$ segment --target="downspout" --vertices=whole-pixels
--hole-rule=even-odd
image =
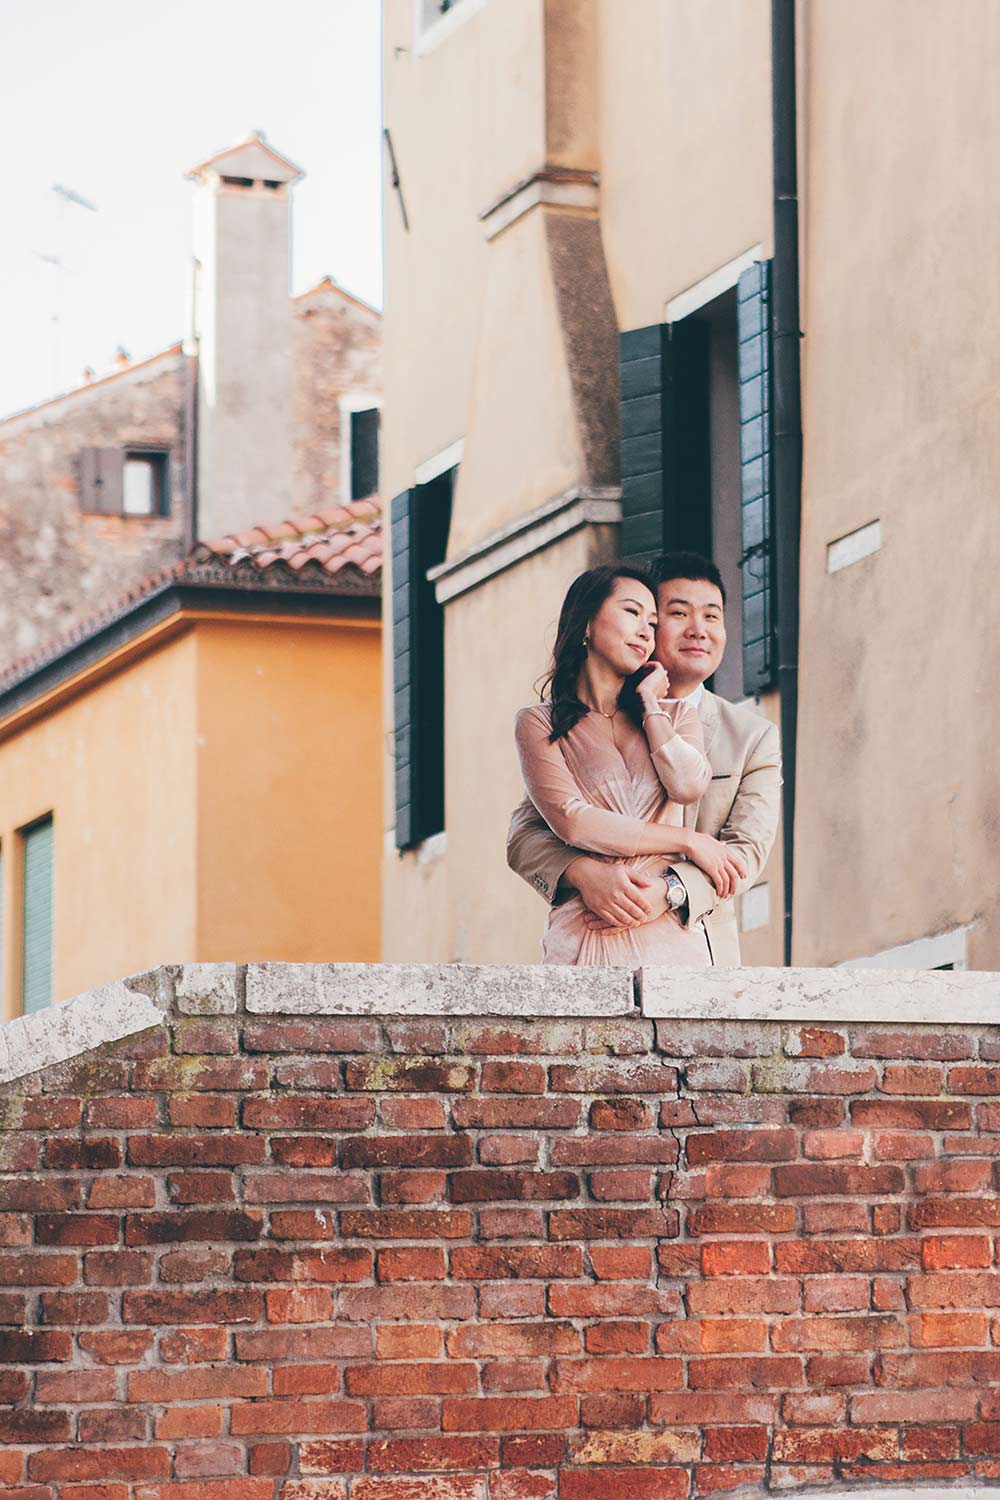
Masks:
[[[798,222],[795,0],[771,0],[772,77],[772,139],[774,248],[771,301],[774,421],[773,432],[773,472],[775,543],[775,588],[777,604],[777,669],[783,761],[784,963],[789,966],[792,956],[799,635],[799,570],[801,515],[802,445],[800,365],[799,246]]]

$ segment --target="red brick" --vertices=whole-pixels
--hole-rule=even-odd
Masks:
[[[607,1317],[638,1317],[651,1313],[672,1314],[681,1311],[680,1293],[674,1289],[624,1284],[586,1285],[560,1283],[551,1285],[548,1295],[550,1314],[574,1318]]]
[[[624,1165],[654,1165],[667,1166],[677,1163],[679,1151],[678,1142],[670,1135],[602,1134],[594,1133],[582,1136],[573,1136],[554,1139],[551,1144],[551,1157],[553,1166]]]
[[[901,1168],[894,1166],[841,1166],[811,1164],[782,1166],[775,1168],[775,1191],[778,1197],[832,1195],[879,1197],[903,1191],[905,1184],[905,1174]]]
[[[234,1335],[236,1360],[250,1363],[259,1362],[268,1363],[289,1360],[304,1362],[311,1360],[329,1361],[353,1358],[371,1358],[372,1337],[370,1328],[336,1325],[322,1328],[283,1327],[260,1330],[237,1330]]]
[[[537,1283],[502,1282],[491,1284],[483,1284],[478,1288],[479,1314],[483,1319],[503,1319],[513,1317],[542,1317],[545,1311],[546,1289],[544,1285]]]
[[[907,1283],[908,1304],[913,1308],[972,1308],[1000,1306],[1000,1272],[957,1272],[910,1276]]]
[[[703,1426],[770,1423],[775,1422],[777,1410],[777,1397],[759,1392],[741,1395],[734,1394],[733,1389],[727,1389],[724,1394],[707,1391],[686,1391],[668,1394],[653,1394],[650,1399],[649,1421],[655,1425],[678,1426]]]
[[[806,1378],[809,1385],[822,1388],[871,1385],[870,1354],[819,1354],[806,1360]]]
[[[368,1448],[368,1468],[375,1472],[402,1473],[433,1473],[454,1470],[484,1470],[497,1468],[499,1464],[499,1440],[495,1437],[438,1437],[434,1438],[396,1438],[373,1441]]]
[[[986,1344],[988,1340],[988,1321],[985,1315],[973,1313],[925,1313],[914,1317],[911,1324],[911,1341],[914,1347],[973,1347]]]
[[[816,1027],[801,1026],[794,1029],[786,1037],[783,1049],[787,1055],[794,1057],[822,1058],[844,1054],[846,1048],[846,1040],[842,1032]]]
[[[365,1212],[346,1211],[341,1214],[341,1235],[346,1238],[376,1238],[417,1240],[464,1239],[471,1235],[471,1215],[464,1210],[382,1210]]]
[[[133,1365],[139,1362],[153,1345],[154,1337],[152,1331],[145,1329],[116,1329],[108,1331],[83,1331],[78,1334],[79,1347],[99,1363]]]
[[[954,1094],[991,1095],[1000,1094],[1000,1067],[958,1065],[948,1069],[947,1081],[948,1091]]]
[[[697,1314],[792,1312],[799,1308],[800,1289],[798,1281],[772,1276],[759,1278],[722,1278],[709,1282],[695,1282],[690,1284],[687,1291],[688,1310],[692,1315]]]
[[[550,1377],[553,1390],[560,1392],[600,1392],[610,1389],[620,1392],[677,1390],[683,1385],[683,1366],[679,1359],[657,1357],[643,1358],[610,1357],[597,1360],[587,1359],[574,1360],[558,1359]]]
[[[588,1181],[591,1195],[595,1200],[608,1202],[649,1201],[652,1196],[653,1177],[649,1171],[637,1170],[611,1170],[589,1174]]]
[[[122,1162],[122,1151],[120,1142],[114,1137],[71,1138],[56,1136],[48,1139],[45,1144],[44,1159],[46,1168],[71,1171],[77,1170],[92,1171],[111,1170],[120,1166]]]
[[[804,1132],[802,1144],[802,1154],[808,1158],[823,1160],[846,1158],[862,1159],[865,1141],[865,1136],[863,1132],[844,1129],[834,1130],[808,1130]]]
[[[785,1162],[793,1160],[797,1153],[796,1131],[788,1128],[757,1130],[733,1130],[690,1134],[687,1141],[687,1159],[692,1164],[717,1161],[734,1162]]]
[[[376,1330],[376,1356],[381,1359],[437,1359],[442,1351],[442,1331],[438,1326],[430,1324],[404,1324],[400,1325],[382,1324]]]
[[[666,1467],[642,1468],[631,1466],[627,1468],[563,1469],[560,1475],[560,1500],[685,1500],[690,1485],[687,1469]]]
[[[486,1478],[475,1475],[455,1475],[437,1475],[433,1479],[393,1476],[357,1478],[352,1484],[352,1500],[486,1500]],[[283,1494],[281,1500],[339,1500],[334,1496],[290,1496]]]
[[[783,1419],[789,1426],[818,1426],[845,1425],[847,1420],[847,1397],[842,1395],[822,1394],[802,1394],[794,1393],[783,1397],[781,1406]]]
[[[764,1241],[749,1241],[723,1242],[715,1241],[702,1246],[702,1271],[706,1276],[767,1274],[771,1268],[771,1248],[769,1243]]]
[[[794,1125],[801,1128],[832,1129],[840,1125],[845,1118],[845,1102],[841,1099],[830,1097],[820,1098],[793,1098],[788,1101],[787,1108],[788,1120]]]
[[[142,1480],[168,1477],[170,1470],[170,1458],[167,1448],[145,1445],[141,1447],[104,1448],[87,1450],[77,1449],[32,1453],[28,1461],[29,1478],[43,1480],[94,1480],[123,1479]]]
[[[0,1255],[0,1286],[24,1286],[34,1288],[48,1286],[69,1286],[78,1279],[77,1257],[26,1250],[21,1252]]]
[[[779,1390],[799,1387],[802,1382],[802,1368],[799,1359],[785,1357],[781,1358],[765,1357],[753,1358],[716,1358],[691,1359],[688,1369],[688,1385],[694,1390]]]
[[[459,1167],[469,1165],[473,1159],[473,1141],[466,1135],[425,1135],[407,1134],[351,1137],[344,1140],[342,1148],[342,1163],[345,1168],[380,1166],[440,1167]]]
[[[581,1105],[579,1100],[524,1097],[488,1097],[484,1098],[456,1098],[451,1109],[453,1124],[460,1129],[571,1129],[580,1123]]]
[[[531,1244],[525,1245],[460,1246],[451,1251],[451,1275],[459,1280],[498,1280],[504,1278],[575,1278],[583,1275],[583,1258],[581,1248],[575,1245],[556,1245]]]
[[[0,1366],[7,1364],[31,1364],[69,1361],[72,1356],[72,1340],[70,1334],[59,1331],[42,1331],[30,1330],[18,1331],[0,1330]]]
[[[299,1395],[334,1395],[340,1393],[342,1382],[340,1366],[331,1364],[278,1365],[272,1372],[273,1392],[274,1396]]]
[[[23,1443],[28,1444],[49,1443],[68,1443],[71,1439],[72,1426],[69,1412],[63,1411],[27,1410],[0,1410],[0,1444]]]
[[[201,1442],[195,1445],[179,1446],[174,1451],[174,1474],[181,1479],[211,1476],[236,1476],[246,1467],[243,1445],[223,1442]],[[243,1480],[237,1480],[237,1484],[243,1484]]]
[[[649,1352],[650,1328],[647,1322],[623,1322],[605,1321],[588,1327],[585,1331],[585,1346],[588,1353],[593,1355],[612,1354],[645,1354]]]
[[[549,1072],[549,1087],[554,1093],[567,1092],[587,1095],[620,1093],[626,1095],[675,1093],[677,1089],[677,1069],[653,1062],[641,1061],[607,1065],[553,1064]]]
[[[513,1358],[525,1356],[568,1354],[579,1353],[581,1345],[580,1333],[568,1323],[547,1320],[535,1322],[468,1324],[449,1330],[446,1336],[446,1347],[449,1358]]]
[[[481,1086],[484,1093],[544,1094],[546,1085],[546,1071],[543,1065],[534,1063],[503,1061],[489,1061],[482,1064]]]
[[[937,1227],[966,1228],[1000,1227],[1000,1197],[985,1198],[954,1197],[941,1199],[927,1198],[910,1205],[908,1212],[908,1220],[910,1227],[915,1229]]]
[[[338,1313],[340,1318],[349,1321],[423,1321],[429,1318],[461,1321],[474,1316],[476,1297],[472,1286],[440,1284],[399,1284],[383,1287],[346,1287],[338,1297]]]
[[[648,1279],[652,1273],[652,1254],[647,1246],[591,1245],[589,1249],[590,1260],[595,1277],[604,1280]],[[665,1250],[671,1247],[661,1247]]]
[[[445,1253],[442,1248],[426,1246],[386,1249],[378,1252],[376,1260],[376,1275],[380,1282],[444,1280],[446,1275]]]
[[[125,1243],[130,1246],[157,1245],[197,1241],[245,1242],[259,1239],[263,1228],[263,1214],[258,1211],[216,1211],[129,1214],[125,1220]]]
[[[859,1276],[823,1276],[807,1279],[803,1286],[803,1304],[805,1312],[846,1312],[867,1310],[870,1302],[870,1283],[867,1278]]]
[[[862,1350],[903,1347],[907,1341],[905,1324],[893,1314],[848,1317],[832,1316],[786,1320],[772,1330],[772,1348],[777,1352],[795,1351],[800,1352],[831,1350]]]
[[[529,1135],[492,1135],[481,1138],[478,1148],[478,1159],[483,1165],[504,1166],[535,1163],[538,1159],[541,1141]]]
[[[325,1400],[279,1399],[259,1401],[233,1407],[231,1413],[231,1432],[234,1436],[247,1435],[287,1434],[297,1436],[316,1434],[365,1431],[366,1413],[363,1404],[340,1400]]]
[[[4,1370],[0,1372],[0,1405],[14,1405],[24,1400],[28,1393],[30,1382],[30,1377],[27,1371]]]
[[[761,1484],[767,1472],[763,1465],[734,1464],[699,1464],[694,1468],[695,1495],[715,1494],[725,1490]]]
[[[441,1203],[446,1196],[447,1179],[444,1172],[427,1170],[411,1171],[402,1170],[382,1172],[380,1179],[380,1200],[383,1205]]]
[[[925,1237],[921,1245],[923,1264],[926,1269],[982,1268],[991,1265],[993,1260],[993,1245],[989,1237],[978,1235],[942,1236]]]
[[[676,1210],[658,1207],[643,1209],[600,1209],[592,1208],[553,1210],[550,1214],[550,1237],[555,1240],[598,1239],[643,1239],[670,1238],[679,1233],[679,1217]]]
[[[116,1373],[110,1369],[39,1372],[36,1377],[35,1400],[42,1404],[51,1403],[65,1405],[88,1404],[113,1401],[115,1397]]]
[[[888,1028],[884,1031],[875,1031],[867,1026],[853,1032],[851,1046],[854,1057],[901,1059],[955,1060],[972,1057],[972,1042],[969,1034],[960,1032],[945,1032],[929,1026]]]
[[[976,1411],[977,1395],[973,1390],[919,1390],[915,1391],[864,1392],[851,1397],[852,1419],[860,1424],[958,1422],[974,1419]]]
[[[249,1449],[248,1467],[251,1475],[283,1475],[288,1473],[292,1460],[292,1450],[290,1444],[281,1441],[252,1444]],[[303,1448],[313,1446],[306,1444]]]
[[[872,1307],[877,1311],[891,1311],[905,1307],[905,1295],[903,1286],[900,1281],[887,1277],[876,1277],[872,1282]]]
[[[867,1203],[836,1200],[809,1202],[802,1205],[803,1230],[806,1234],[849,1233],[866,1233],[870,1232],[869,1209]]]
[[[920,1242],[916,1239],[877,1241],[870,1239],[845,1239],[820,1242],[784,1242],[776,1245],[776,1264],[779,1271],[800,1275],[840,1272],[896,1271],[914,1268],[920,1264]]]
[[[873,1142],[875,1156],[881,1161],[889,1161],[932,1160],[936,1153],[934,1138],[927,1133],[879,1131],[874,1133]]]
[[[792,1204],[757,1203],[710,1203],[687,1213],[687,1232],[694,1237],[702,1234],[787,1233],[795,1229],[795,1209]]]
[[[236,1102],[234,1098],[222,1095],[195,1094],[191,1095],[172,1095],[168,1102],[168,1115],[172,1124],[180,1127],[233,1128],[236,1122]]]
[[[79,1412],[76,1437],[81,1444],[99,1443],[116,1443],[143,1442],[150,1434],[150,1415],[143,1411],[116,1406],[103,1409],[90,1409]]]
[[[331,1212],[311,1210],[275,1210],[270,1217],[270,1234],[272,1238],[283,1240],[331,1240],[334,1236],[334,1218]]]
[[[274,1489],[273,1482],[261,1479],[228,1477],[219,1479],[197,1479],[157,1486],[152,1488],[144,1487],[137,1492],[142,1500],[272,1500]]]
[[[352,1365],[345,1370],[345,1386],[349,1395],[414,1395],[463,1394],[476,1390],[477,1373],[475,1364],[448,1361],[436,1363],[389,1363],[381,1365]]]
[[[179,1250],[163,1255],[159,1262],[159,1280],[165,1283],[199,1283],[211,1280],[217,1277],[228,1276],[233,1253],[229,1250],[201,1248]]]
[[[955,1459],[959,1457],[962,1431],[958,1427],[928,1426],[906,1428],[901,1431],[900,1438],[901,1455],[904,1460],[922,1461]]]
[[[156,1419],[156,1435],[158,1439],[165,1440],[219,1436],[222,1430],[223,1410],[222,1406],[200,1405],[195,1407],[176,1406],[166,1411]]]
[[[928,1165],[917,1166],[914,1170],[914,1184],[918,1192],[922,1194],[937,1192],[956,1193],[966,1193],[989,1189],[992,1164],[989,1159],[973,1159],[963,1160],[938,1161]]]
[[[123,1299],[123,1321],[127,1323],[158,1324],[258,1322],[262,1314],[262,1299],[259,1291],[214,1289],[210,1291],[186,1292],[157,1290],[140,1292],[125,1291]]]
[[[132,1174],[117,1174],[98,1178],[91,1183],[87,1195],[87,1206],[92,1209],[152,1207],[156,1201],[156,1187],[154,1178]]]
[[[479,1233],[483,1240],[504,1239],[545,1238],[546,1222],[544,1210],[523,1208],[484,1208],[479,1212]]]
[[[908,1129],[949,1130],[969,1129],[972,1117],[970,1104],[958,1100],[902,1099],[857,1099],[850,1102],[851,1123],[864,1128],[880,1127]]]
[[[526,1468],[553,1467],[559,1464],[565,1456],[566,1440],[563,1433],[553,1432],[506,1436],[501,1437],[501,1463],[504,1468]]]
[[[574,1173],[564,1172],[472,1170],[454,1172],[449,1179],[450,1196],[453,1202],[483,1202],[490,1203],[505,1199],[545,1201],[574,1198],[580,1195],[581,1186],[579,1178]]]
[[[576,1426],[577,1404],[575,1397],[560,1395],[534,1398],[529,1397],[445,1398],[442,1408],[442,1425],[445,1432],[499,1432],[561,1429]]]
[[[745,1462],[764,1459],[768,1456],[769,1434],[766,1426],[736,1427],[713,1427],[706,1430],[704,1457],[710,1461]]]
[[[193,1367],[177,1371],[148,1369],[131,1371],[128,1377],[128,1400],[132,1402],[163,1404],[178,1402],[261,1397],[267,1393],[267,1371],[263,1368],[206,1366],[202,1368]]]
[[[489,1394],[504,1392],[516,1393],[545,1391],[547,1387],[546,1362],[542,1360],[496,1361],[484,1363],[481,1369],[481,1384],[483,1392]]]
[[[89,1246],[115,1244],[119,1237],[119,1221],[115,1216],[96,1214],[37,1214],[35,1234],[38,1245],[59,1246]]]
[[[199,1364],[206,1362],[219,1362],[225,1358],[228,1347],[228,1329],[221,1327],[203,1326],[186,1329],[182,1328],[161,1335],[159,1341],[159,1354],[165,1363]]]
[[[377,1022],[320,1018],[311,1016],[300,1020],[261,1019],[248,1022],[244,1032],[244,1047],[248,1052],[303,1053],[376,1053],[382,1044]]]
[[[439,1100],[428,1098],[402,1098],[386,1097],[380,1103],[382,1122],[390,1130],[437,1130],[445,1128],[447,1121],[443,1103]]]
[[[727,1318],[718,1320],[701,1320],[699,1333],[701,1350],[707,1353],[745,1353],[760,1352],[766,1348],[767,1328],[765,1323],[758,1319]],[[661,1329],[670,1325],[662,1324]]]
[[[826,1429],[813,1427],[802,1429],[779,1429],[774,1434],[772,1448],[772,1462],[789,1463],[816,1463],[866,1460],[871,1462],[888,1461],[898,1458],[899,1440],[895,1428]]]
[[[234,1257],[233,1273],[237,1280],[271,1283],[281,1281],[336,1283],[353,1283],[369,1279],[373,1273],[374,1256],[371,1250],[362,1247],[343,1249],[328,1247],[289,1250],[268,1247],[237,1251]]]
[[[155,1124],[158,1118],[159,1104],[155,1098],[128,1095],[120,1097],[102,1097],[89,1100],[86,1106],[87,1123],[91,1127],[130,1130],[146,1129]]]
[[[505,1470],[490,1476],[490,1500],[556,1500],[558,1480],[555,1474],[522,1470]]]
[[[602,1393],[598,1395],[587,1394],[581,1397],[580,1426],[587,1429],[631,1431],[644,1425],[646,1417],[647,1398],[643,1395]]]
[[[165,1057],[135,1064],[131,1087],[138,1092],[146,1091],[191,1092],[195,1091],[240,1093],[257,1092],[268,1087],[268,1066],[264,1063],[242,1058]]]
[[[1000,1350],[967,1350],[902,1354],[883,1353],[878,1356],[875,1368],[876,1383],[883,1388],[910,1389],[935,1386],[995,1385],[1000,1379]]]
[[[333,1315],[333,1295],[326,1287],[295,1287],[290,1289],[273,1289],[266,1292],[265,1301],[267,1322],[277,1324],[325,1322]]]
[[[872,1211],[872,1230],[877,1235],[892,1235],[898,1233],[902,1225],[902,1212],[899,1204],[880,1203],[873,1206]]]
[[[245,1099],[243,1106],[243,1123],[247,1129],[301,1129],[353,1131],[366,1129],[374,1123],[376,1109],[374,1099],[332,1098],[315,1095],[285,1095]]]
[[[167,1173],[167,1187],[169,1199],[179,1204],[228,1203],[235,1202],[236,1194],[235,1180],[232,1173],[219,1171],[188,1171]]]
[[[153,1280],[154,1264],[151,1256],[134,1250],[116,1251],[94,1251],[84,1255],[84,1280],[89,1284],[115,1287],[147,1285]]]
[[[769,1166],[737,1166],[714,1164],[707,1166],[704,1178],[706,1195],[710,1198],[750,1198],[767,1194],[770,1189],[771,1170]]]
[[[603,1131],[639,1131],[649,1129],[652,1124],[652,1114],[650,1106],[645,1100],[625,1097],[595,1100],[590,1107],[589,1116],[591,1129]]]
[[[266,1156],[266,1142],[263,1137],[247,1134],[188,1135],[175,1133],[160,1135],[153,1134],[133,1135],[128,1138],[128,1159],[131,1164],[145,1167],[164,1166],[214,1167],[264,1163]]]
[[[82,1117],[82,1101],[78,1098],[30,1095],[20,1096],[8,1094],[0,1099],[0,1130],[12,1132],[17,1131],[47,1131],[73,1128],[79,1125]]]
[[[371,1404],[373,1429],[377,1431],[415,1431],[423,1429],[440,1430],[439,1400],[435,1397],[374,1397]]]
[[[419,1059],[378,1057],[347,1061],[345,1065],[345,1079],[348,1090],[381,1092],[392,1091],[405,1091],[435,1093],[470,1092],[476,1084],[476,1066],[460,1062],[436,1063]]]
[[[371,1200],[371,1183],[362,1174],[324,1173],[303,1171],[264,1172],[247,1175],[244,1184],[245,1202],[264,1205],[291,1203],[316,1202],[324,1204],[366,1204]]]

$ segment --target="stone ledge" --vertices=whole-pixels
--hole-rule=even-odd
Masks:
[[[53,1064],[75,1058],[104,1044],[124,1039],[163,1023],[165,1006],[158,978],[162,971],[153,971],[147,976],[135,976],[115,981],[62,1003],[14,1020],[0,1027],[0,1085],[27,1076]],[[149,988],[157,990],[156,1000],[148,992]]]
[[[246,966],[246,1009],[257,1014],[516,1016],[536,1019],[628,1016],[636,1013],[632,972],[624,969],[547,966],[515,966],[268,963]]]
[[[672,968],[641,968],[637,977],[641,1014],[647,1017],[697,1021],[718,1020],[836,1023],[1000,1024],[1000,975],[987,972],[955,972],[928,970],[742,968],[738,969]]]

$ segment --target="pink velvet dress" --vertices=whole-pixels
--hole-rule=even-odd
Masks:
[[[609,860],[617,860],[642,873],[660,873],[671,860],[667,855],[636,855],[641,829],[649,822],[682,827],[685,804],[699,800],[711,780],[711,768],[704,752],[702,728],[696,709],[683,699],[661,702],[676,732],[674,738],[651,755],[645,735],[621,712],[612,721],[595,712],[587,713],[562,739],[550,744],[551,711],[549,705],[533,705],[517,714],[515,736],[524,783],[531,802],[555,834],[566,844]],[[551,909],[542,942],[542,962],[575,965],[628,966],[663,964],[707,966],[712,962],[705,932],[700,922],[686,929],[671,911],[648,923],[604,934],[592,933],[584,923],[585,906],[578,895]]]

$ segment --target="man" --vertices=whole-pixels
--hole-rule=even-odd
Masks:
[[[654,656],[670,677],[669,697],[692,699],[704,726],[705,749],[713,771],[712,782],[699,804],[685,808],[685,824],[729,844],[745,872],[736,893],[749,889],[758,878],[774,840],[780,807],[780,748],[777,728],[757,713],[724,700],[703,687],[706,680],[717,670],[726,647],[725,592],[719,571],[711,561],[692,552],[675,552],[660,558],[652,570],[658,585],[658,615]],[[733,899],[720,900],[710,879],[697,866],[683,860],[669,865],[655,879],[633,874],[625,863],[609,862],[562,844],[526,798],[514,813],[507,837],[508,866],[555,904],[578,892],[592,915],[590,921],[595,930],[640,925],[672,909],[684,925],[704,919],[714,965],[728,967],[740,964],[740,947]]]

